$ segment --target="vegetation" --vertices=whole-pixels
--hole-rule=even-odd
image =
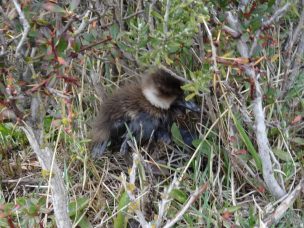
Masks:
[[[262,226],[269,227],[277,223],[281,227],[303,227],[304,181],[303,177],[304,113],[304,74],[303,70],[304,42],[304,2],[300,0],[294,1],[229,1],[197,0],[131,1],[104,0],[90,1],[52,1],[2,0],[0,7],[0,76],[0,227],[118,227],[187,227],[247,227]],[[169,145],[159,145],[148,153],[146,148],[135,144],[132,152],[133,164],[128,164],[120,154],[110,151],[100,158],[92,159],[90,151],[90,124],[106,94],[154,67],[159,67],[171,72],[187,81],[183,87],[188,100],[192,99],[203,107],[200,116],[190,114],[172,126],[173,143]],[[197,135],[192,148],[186,148],[180,137],[180,125],[186,126]]]

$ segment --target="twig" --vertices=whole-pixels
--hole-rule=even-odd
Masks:
[[[262,105],[262,94],[259,82],[255,79],[254,81],[256,98],[253,102],[253,112],[255,117],[256,135],[257,142],[262,163],[263,173],[263,177],[267,186],[270,191],[277,199],[283,197],[286,193],[282,187],[278,183],[274,176],[274,174],[270,157],[271,150],[267,136],[266,129],[265,120],[265,116]]]
[[[270,155],[271,148],[270,147],[266,131],[265,116],[262,104],[262,99],[263,95],[262,92],[261,87],[258,81],[258,77],[255,72],[252,66],[244,64],[245,73],[252,81],[255,87],[255,98],[253,102],[253,112],[255,119],[255,133],[257,141],[259,152],[261,158],[263,171],[263,177],[268,189],[274,197],[279,198],[283,197],[286,193],[282,187],[280,186],[275,178],[271,160]],[[230,26],[233,29],[237,31],[241,31],[239,22],[237,17],[230,12],[227,12],[227,20]],[[249,58],[249,50],[245,40],[244,42],[241,37],[238,40],[237,48],[242,57]]]
[[[171,193],[173,189],[178,188],[178,187],[180,183],[175,174],[173,180],[171,183],[164,191],[162,195],[162,199],[158,204],[158,215],[155,225],[156,223],[156,228],[157,228],[161,227],[162,223],[163,220],[166,215],[169,205],[170,207],[171,198],[170,193]]]
[[[302,12],[297,26],[293,32],[292,30],[291,36],[290,36],[288,45],[286,45],[285,50],[291,50],[293,46],[297,41],[297,40],[301,38],[301,36],[300,34],[304,32],[303,30],[304,26],[304,1],[302,1]]]
[[[136,12],[124,17],[123,20],[127,20],[131,18],[140,14],[144,13],[144,10],[140,10]]]
[[[223,28],[223,30],[229,34],[234,38],[239,38],[241,34],[242,33],[240,33],[237,31],[233,29],[228,26],[224,25]]]
[[[153,32],[154,31],[154,27],[152,13],[153,8],[156,2],[156,0],[152,0],[149,6],[148,20],[148,24],[149,26],[150,32]]]
[[[134,204],[135,202],[136,204],[137,200],[132,190],[133,188],[129,186],[134,186],[135,188],[136,174],[137,167],[139,160],[139,158],[137,152],[134,152],[133,155],[133,164],[129,175],[130,177],[130,182],[128,183],[127,184],[126,177],[123,173],[122,176],[122,182],[127,193],[130,199]],[[151,224],[150,223],[146,221],[145,217],[141,210],[139,205],[136,205],[134,210],[137,216],[138,221],[141,225],[143,227],[147,228],[151,227]]]
[[[171,227],[177,222],[181,219],[184,214],[188,209],[207,188],[208,187],[208,183],[206,183],[203,185],[194,192],[191,196],[188,201],[180,211],[175,217],[174,219],[168,222],[167,223],[164,227],[164,228],[168,228]]]
[[[80,52],[82,52],[93,47],[105,42],[113,40],[112,39],[112,38],[111,36],[107,36],[105,39],[98,41],[86,46],[82,47],[79,51]]]
[[[288,209],[292,206],[295,200],[301,193],[302,192],[304,192],[304,178],[302,178],[300,182],[296,187],[281,203],[277,208],[269,217],[265,219],[263,223],[268,227],[269,227],[273,224],[277,224],[283,216]]]
[[[68,21],[64,27],[60,32],[58,36],[59,37],[61,37],[70,27],[75,20],[78,20],[78,17],[75,15],[71,17]]]
[[[218,67],[217,66],[217,59],[216,48],[213,42],[213,40],[211,32],[204,18],[203,19],[203,23],[207,32],[208,38],[210,42],[211,45],[212,57],[214,69],[215,74],[218,75],[219,71]]]
[[[274,22],[279,20],[281,16],[283,16],[284,13],[289,9],[290,5],[290,3],[286,3],[283,7],[278,9],[269,19],[262,23],[262,29],[270,25]]]
[[[255,49],[257,45],[257,42],[262,30],[267,27],[269,26],[275,21],[279,20],[280,17],[287,11],[290,6],[290,3],[286,3],[283,7],[278,9],[270,18],[262,23],[261,28],[257,30],[254,37],[254,41],[251,47],[250,51],[249,56],[252,56]]]
[[[171,5],[170,0],[167,0],[166,5],[165,13],[164,18],[164,33],[167,38],[168,28],[168,23],[169,15],[170,7]]]
[[[20,50],[30,30],[30,26],[22,11],[20,6],[17,0],[13,0],[14,5],[19,15],[19,18],[24,30],[22,36],[22,37],[19,42],[17,46],[15,55],[16,57],[20,55]]]
[[[52,195],[53,205],[56,223],[57,227],[62,228],[68,228],[73,226],[70,220],[67,208],[68,202],[67,194],[62,176],[62,173],[54,160],[53,167],[53,175],[50,181],[52,191]],[[41,149],[31,127],[25,124],[25,125],[22,129],[25,133],[31,146],[39,161],[41,165],[42,169],[50,171],[52,166],[52,154],[51,150],[47,147]]]
[[[283,98],[294,84],[296,80],[296,79],[300,73],[301,63],[303,63],[304,43],[304,34],[303,30],[304,18],[304,11],[303,9],[299,23],[296,29],[297,30],[295,30],[299,37],[294,37],[290,39],[293,40],[289,43],[288,47],[288,51],[289,53],[287,57],[286,64],[287,68],[285,71],[285,77],[283,81],[283,84],[279,98]],[[294,58],[292,58],[290,53],[292,52],[293,46],[295,43],[296,39],[299,39],[298,49],[297,50]],[[289,66],[292,64],[290,63],[293,59],[293,63],[291,68],[291,74],[286,73],[290,70]],[[302,33],[300,32],[298,31],[302,31]]]
[[[77,30],[75,31],[73,35],[76,36],[80,34],[86,27],[90,22],[89,18],[90,10],[88,10],[85,14],[83,18],[82,19],[81,23]]]

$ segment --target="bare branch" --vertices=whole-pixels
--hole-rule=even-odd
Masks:
[[[274,173],[270,156],[271,149],[269,143],[266,132],[265,117],[264,111],[262,105],[262,94],[260,85],[258,81],[254,78],[255,89],[256,97],[253,103],[253,113],[255,117],[256,137],[258,146],[263,168],[263,177],[266,184],[269,190],[273,195],[274,197],[279,198],[283,197],[286,194],[282,187],[280,186],[274,176]],[[248,70],[253,73],[253,70]]]
[[[289,9],[290,5],[290,3],[286,3],[283,7],[278,9],[269,19],[262,23],[262,30],[265,26],[266,27],[270,25],[274,22],[280,19],[281,15],[282,17],[284,13]]]
[[[64,182],[62,178],[62,173],[55,161],[52,163],[53,156],[51,150],[47,147],[41,149],[31,127],[25,124],[25,126],[21,128],[25,133],[33,150],[37,157],[41,165],[42,169],[46,170],[50,172],[52,169],[52,177],[50,183],[52,191],[52,196],[55,218],[57,227],[62,228],[66,228],[73,227],[69,217],[68,210],[68,200]]]
[[[156,2],[156,0],[152,0],[149,6],[148,22],[149,26],[150,32],[153,32],[154,31],[154,27],[152,13],[153,8]]]
[[[17,0],[13,0],[14,5],[19,15],[19,18],[24,30],[22,36],[22,37],[19,42],[16,49],[16,54],[15,52],[16,57],[20,55],[20,50],[30,30],[30,26],[22,11],[20,6]]]
[[[257,42],[262,30],[266,27],[270,26],[273,22],[277,21],[289,8],[290,7],[290,3],[288,3],[283,6],[283,7],[278,9],[269,19],[263,22],[261,28],[255,32],[254,41],[252,45],[250,50],[249,57],[251,57],[252,56],[257,45]]]
[[[165,36],[167,36],[168,30],[168,21],[169,17],[170,5],[171,5],[170,0],[167,0],[166,4],[166,8],[164,18],[164,32]]]
[[[89,18],[90,10],[88,10],[85,14],[80,25],[76,31],[75,31],[73,35],[76,36],[80,34],[86,27],[90,22]]]
[[[133,193],[132,188],[128,187],[128,185],[136,186],[135,185],[136,177],[136,173],[137,167],[139,160],[139,156],[140,155],[136,154],[140,152],[134,152],[133,155],[133,164],[130,173],[130,181],[128,184],[126,180],[126,177],[123,173],[122,176],[122,182],[127,193],[130,199],[133,203],[135,203],[139,201],[135,196]],[[145,217],[142,211],[140,210],[139,205],[136,205],[134,210],[137,216],[138,221],[141,225],[143,227],[148,227],[146,228],[152,227],[150,223],[146,221]]]
[[[234,38],[238,38],[240,35],[241,34],[237,31],[236,31],[228,26],[224,25],[223,28],[223,30],[229,34]]]
[[[269,227],[274,224],[277,224],[283,216],[288,209],[292,206],[295,200],[301,193],[302,192],[304,192],[304,178],[302,178],[300,182],[296,187],[281,203],[277,208],[269,217],[265,219],[263,223],[268,227]]]
[[[268,189],[274,197],[279,198],[283,197],[286,193],[282,187],[280,186],[275,178],[271,160],[270,155],[271,150],[266,131],[265,116],[262,104],[262,100],[263,94],[260,85],[258,81],[258,77],[255,72],[252,66],[248,65],[246,65],[244,67],[246,75],[251,79],[255,86],[255,98],[253,102],[253,112],[255,119],[255,131],[259,152],[261,158],[263,169],[263,177]],[[242,57],[249,58],[249,50],[247,45],[245,41],[240,37],[238,40],[237,48]],[[239,22],[237,17],[230,12],[227,12],[227,20],[230,26],[233,29],[237,31],[241,31]]]
[[[207,32],[208,38],[210,42],[211,46],[212,53],[212,57],[213,63],[215,74],[218,74],[219,72],[219,70],[217,66],[217,62],[216,58],[217,60],[216,48],[213,42],[213,40],[211,32],[204,18],[203,17],[203,22],[206,30]]]
[[[281,91],[279,98],[283,98],[294,84],[296,80],[296,79],[300,73],[301,63],[303,62],[304,44],[304,11],[304,3],[302,0],[302,12],[297,26],[293,32],[290,35],[288,44],[285,49],[287,51],[286,64],[285,74]],[[297,42],[299,39],[299,42],[297,46],[297,50],[294,46]],[[294,57],[291,56],[294,49],[295,51],[296,49]],[[289,74],[288,71],[292,73]]]
[[[164,227],[164,228],[168,228],[171,227],[177,222],[181,219],[184,214],[188,209],[198,198],[207,188],[208,187],[208,183],[206,183],[203,185],[194,192],[191,196],[188,201],[180,211],[175,217],[175,218],[167,223]]]
[[[164,191],[162,195],[162,199],[158,204],[158,215],[157,219],[155,223],[157,228],[162,226],[162,222],[168,211],[168,206],[169,208],[172,199],[171,198],[170,194],[172,191],[174,189],[178,187],[180,183],[178,178],[177,178],[175,174],[173,180],[170,184]]]

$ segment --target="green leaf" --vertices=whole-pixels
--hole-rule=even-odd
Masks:
[[[210,143],[206,140],[203,141],[203,143],[201,139],[195,139],[194,141],[193,139],[192,145],[196,148],[198,148],[201,143],[201,147],[200,145],[199,152],[200,150],[203,154],[210,155],[211,149]]]
[[[74,11],[78,6],[80,2],[80,0],[72,0],[69,6],[69,9],[72,11]]]
[[[170,192],[170,196],[182,204],[183,204],[187,201],[188,197],[186,193],[179,189],[174,189]]]
[[[220,210],[221,212],[221,213],[225,211],[230,212],[228,213],[233,213],[241,209],[243,207],[239,206],[232,206],[230,207],[226,207]]]
[[[259,29],[261,25],[261,18],[259,17],[257,17],[253,19],[250,23],[251,26],[253,31],[255,31]]]
[[[184,91],[192,91],[190,92],[196,91],[196,89],[193,83],[189,83],[184,85],[181,87]]]
[[[185,97],[185,100],[188,101],[192,99],[196,94],[195,92],[193,93],[191,93]]]
[[[79,198],[75,201],[74,202],[70,202],[68,206],[69,210],[69,216],[77,216],[75,215],[80,214],[80,211],[87,207],[88,203],[89,203],[89,199],[85,197],[81,197]]]
[[[39,207],[35,204],[31,202],[29,202],[28,213],[29,215],[33,216],[37,215],[37,214]]]
[[[57,51],[60,53],[64,52],[66,49],[68,45],[68,41],[64,38],[62,37],[59,41],[56,46]]]
[[[42,26],[46,26],[50,24],[50,22],[49,21],[42,18],[38,18],[35,22],[39,25]]]
[[[255,149],[250,139],[246,133],[244,129],[238,120],[235,116],[236,115],[232,114],[233,120],[240,135],[242,140],[246,146],[248,151],[249,151],[251,155],[255,161],[258,169],[260,171],[262,171],[262,165],[261,160],[259,155]]]
[[[290,161],[291,159],[290,155],[286,152],[280,149],[273,149],[274,154],[280,159],[284,161]]]
[[[177,145],[182,146],[184,145],[182,136],[178,127],[175,122],[174,124],[173,122],[172,128],[171,126],[171,131],[173,138],[173,140]]]
[[[115,23],[116,24],[111,25],[110,29],[109,27],[110,34],[114,40],[115,39],[116,39],[118,35],[120,30],[119,26]]]
[[[303,146],[304,146],[304,138],[296,137],[292,138],[291,137],[290,141],[298,145]]]
[[[118,206],[118,211],[119,211],[115,219],[114,220],[114,228],[123,228],[126,226],[124,226],[126,218],[126,214],[125,213],[127,209],[127,205],[129,204],[130,200],[128,195],[127,192],[125,192],[121,195]]]
[[[16,199],[16,203],[20,206],[25,206],[26,204],[26,199],[23,197],[18,198]]]
[[[176,53],[179,49],[180,51],[180,44],[175,42],[170,42],[167,47],[169,53]]]
[[[268,0],[268,7],[272,7],[274,5],[275,1],[276,0]]]
[[[89,220],[86,216],[79,215],[75,220],[77,221],[81,218],[79,217],[82,216],[80,221],[78,222],[77,227],[84,228],[92,227],[92,225]]]

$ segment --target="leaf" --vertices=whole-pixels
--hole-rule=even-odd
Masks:
[[[236,117],[232,113],[233,120],[240,135],[242,140],[246,146],[251,155],[255,161],[258,169],[260,171],[262,171],[262,165],[261,160],[259,155],[255,149],[250,139],[246,133],[244,129]]]
[[[56,4],[50,3],[45,3],[43,6],[44,9],[55,13],[66,13],[66,11],[62,8]]]
[[[58,56],[57,59],[58,63],[62,65],[67,65],[67,63],[63,58]]]
[[[298,145],[304,146],[304,138],[296,137],[292,138],[291,137],[290,141]]]
[[[268,6],[269,8],[273,6],[275,2],[275,0],[268,0]]]
[[[72,0],[69,6],[69,9],[72,11],[74,11],[78,6],[80,2],[80,0]]]
[[[259,29],[261,25],[261,18],[259,17],[257,17],[253,19],[250,23],[251,27],[252,25],[252,30],[255,31]]]
[[[197,149],[200,146],[199,151],[203,153],[203,154],[210,155],[211,147],[208,141],[206,140],[203,141],[203,143],[201,139],[196,139],[192,141],[193,146]],[[199,145],[201,144],[201,146]]]
[[[290,161],[291,159],[290,155],[286,152],[280,149],[273,149],[274,154],[280,159],[284,161]]]
[[[196,94],[195,92],[193,93],[191,93],[185,97],[185,100],[188,101],[192,99]]]
[[[173,138],[174,142],[180,146],[183,146],[184,145],[182,136],[178,127],[175,122],[174,124],[173,122],[172,128],[171,126],[171,131]]]
[[[183,204],[185,203],[188,198],[187,194],[181,190],[179,189],[174,189],[170,192],[170,196],[179,202]]]
[[[224,213],[226,212],[233,213],[241,209],[243,207],[239,206],[230,206],[232,207],[227,207],[221,210],[223,214]]]
[[[293,125],[301,121],[302,120],[302,116],[301,115],[297,115],[292,121],[291,124]]]
[[[118,35],[120,30],[119,26],[115,23],[115,24],[112,25],[109,29],[110,34],[114,40],[115,39],[116,39]]]
[[[84,228],[93,227],[89,220],[86,216],[79,215],[76,219],[73,220],[75,221],[79,221],[77,220],[81,219],[78,223],[76,227]],[[82,216],[81,218],[79,217]]]
[[[70,202],[68,206],[69,210],[68,209],[69,213],[69,216],[76,216],[76,215],[81,213],[79,212],[86,208],[89,202],[89,199],[85,197],[81,197],[77,199],[75,200],[77,201]]]
[[[173,59],[172,61],[166,54],[165,59],[166,63],[169,65],[171,65],[173,63]]]
[[[57,51],[60,53],[64,52],[66,49],[68,45],[68,41],[64,38],[62,37],[59,41],[56,46]]]
[[[127,208],[126,206],[129,204],[130,200],[128,195],[127,192],[125,192],[121,195],[118,206],[118,211],[119,211],[115,219],[114,220],[114,228],[122,228],[126,227],[124,226],[126,217],[125,211],[126,213]],[[125,206],[126,208],[124,208]]]
[[[37,24],[41,26],[46,26],[50,24],[50,22],[49,21],[42,18],[38,18],[36,21]]]
[[[193,83],[189,83],[184,85],[181,87],[184,91],[192,91],[190,92],[196,91],[196,89]]]
[[[174,53],[178,51],[179,49],[180,51],[180,44],[175,42],[170,42],[167,47],[169,53]]]

